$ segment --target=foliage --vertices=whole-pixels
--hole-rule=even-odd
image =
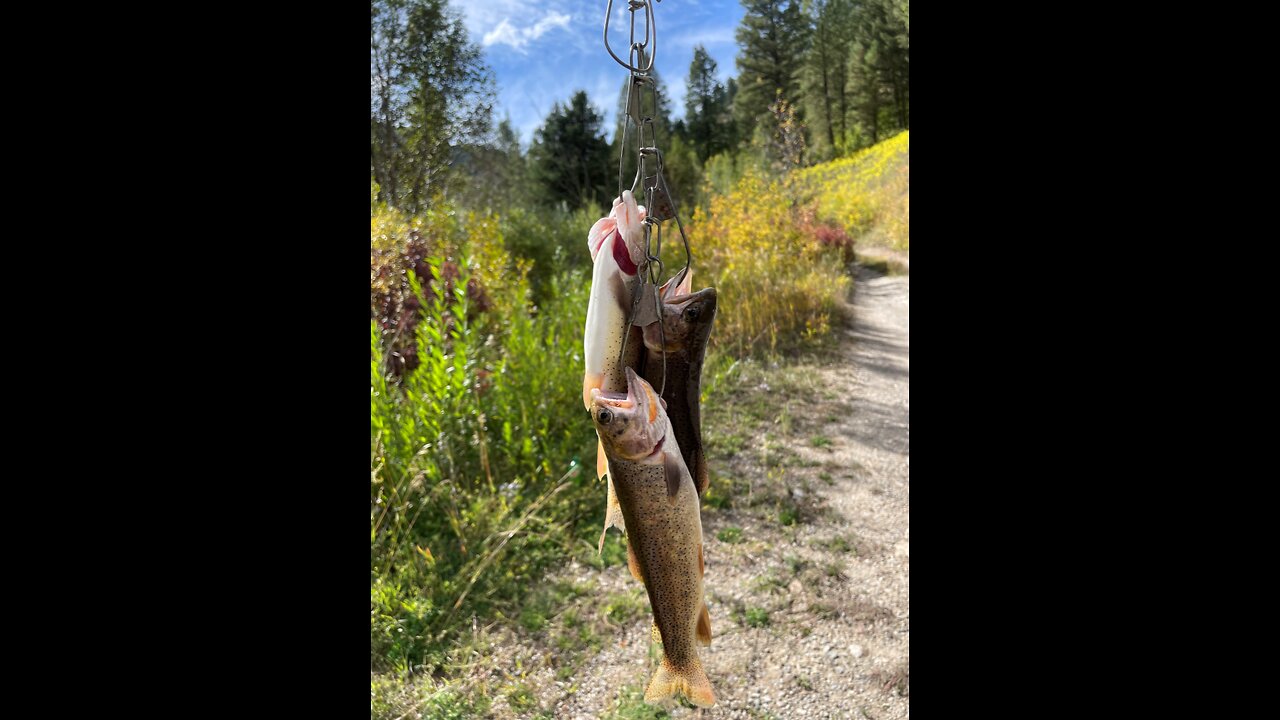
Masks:
[[[598,485],[580,466],[593,456],[594,434],[576,406],[580,388],[580,352],[588,283],[580,272],[552,277],[548,302],[536,307],[526,305],[527,284],[521,263],[499,283],[492,275],[505,266],[500,260],[486,269],[470,255],[458,256],[453,283],[445,282],[445,257],[431,254],[423,260],[428,274],[422,281],[406,271],[421,317],[413,328],[418,363],[397,382],[387,365],[383,334],[376,321],[371,323],[371,658],[375,669],[410,672],[443,664],[454,632],[474,613],[512,612],[512,601],[549,566],[569,553],[575,536],[585,540],[598,531]],[[479,254],[501,247],[502,239],[491,219],[437,214],[408,221],[425,237],[460,235],[472,242],[465,249]],[[475,278],[484,278],[495,300],[482,312],[467,289]]]
[[[470,42],[461,15],[442,0],[371,0],[371,103],[371,174],[380,186],[378,199],[394,207],[415,211],[424,209],[456,179],[449,171],[454,147],[481,138],[488,130],[494,93],[492,76],[481,55],[479,47]]]
[[[809,24],[798,0],[742,0],[746,11],[736,34],[739,50],[736,63],[739,70],[738,91],[734,101],[734,112],[742,134],[749,138],[757,123],[767,115],[779,92],[789,102],[794,104],[800,97],[798,76],[808,44]]]
[[[716,79],[717,63],[701,44],[694,47],[694,53],[686,83],[685,112],[684,126],[690,143],[695,148],[699,162],[705,163],[711,156],[736,146],[736,139],[729,101],[728,88]]]
[[[730,194],[712,198],[708,214],[695,216],[691,243],[695,249],[695,287],[716,286],[721,310],[716,317],[715,344],[723,350],[737,356],[774,352],[798,342],[818,339],[826,333],[839,300],[846,294],[850,281],[840,252],[823,245],[798,222],[801,210],[782,181],[767,182],[755,171],[748,171]]]
[[[847,158],[808,168],[797,174],[797,187],[802,198],[814,200],[817,221],[833,223],[844,229],[849,236],[858,237],[877,229],[877,236],[883,235],[886,244],[903,249],[909,249],[909,130]]]
[[[543,202],[560,203],[571,210],[593,203],[607,206],[616,193],[616,179],[609,158],[609,144],[605,141],[601,127],[603,118],[589,103],[586,92],[580,90],[573,95],[567,105],[556,103],[543,126],[537,130],[530,152],[531,178],[544,194]]]

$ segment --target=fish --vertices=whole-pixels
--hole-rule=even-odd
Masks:
[[[699,656],[698,645],[711,645],[711,624],[703,589],[704,559],[699,497],[668,416],[652,386],[630,368],[625,368],[626,394],[591,389],[591,415],[609,461],[610,474],[626,523],[629,566],[646,588],[664,654],[660,664],[645,690],[645,702],[662,704],[682,694],[698,707],[713,707],[717,700]]]
[[[643,227],[645,209],[637,204],[630,190],[624,190],[620,198],[615,199],[610,216],[597,221],[589,231],[588,244],[593,260],[593,275],[584,333],[584,357],[583,404],[588,410],[591,405],[591,390],[597,388],[609,392],[617,392],[625,387],[622,365],[638,365],[641,351],[637,343],[634,362],[619,363],[623,342],[632,328],[628,322],[635,289],[640,279],[638,274],[639,266],[644,263],[646,252]]]
[[[661,326],[656,322],[642,329],[646,353],[642,376],[652,387],[659,388],[686,464],[689,468],[700,496],[705,492],[709,477],[702,444],[700,409],[701,375],[708,341],[717,310],[717,294],[715,288],[708,288],[690,294],[692,273],[686,269],[682,276],[678,275],[662,286]]]
[[[583,403],[590,409],[592,388],[616,393],[626,388],[623,367],[639,368],[644,353],[641,329],[628,324],[635,289],[640,280],[638,272],[646,253],[643,225],[647,209],[638,204],[630,190],[624,190],[619,198],[615,198],[610,215],[596,222],[589,231],[587,243],[593,260],[593,277],[584,332],[584,358]],[[610,478],[606,503],[606,516],[598,547],[600,554],[609,528],[616,527],[625,534],[625,522]],[[609,475],[606,454],[598,442],[596,466],[598,480]],[[619,361],[625,337],[626,357]]]

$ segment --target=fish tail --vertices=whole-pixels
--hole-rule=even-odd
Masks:
[[[695,660],[686,668],[678,668],[671,664],[668,658],[664,657],[661,664],[649,684],[644,698],[647,703],[660,703],[674,698],[682,694],[698,707],[708,708],[714,706],[716,702],[709,680],[699,661]]]

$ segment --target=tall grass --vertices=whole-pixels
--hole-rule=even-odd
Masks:
[[[692,224],[691,245],[695,259],[694,288],[716,286],[719,306],[712,344],[718,351],[737,356],[774,353],[826,335],[839,300],[846,294],[850,283],[842,246],[824,242],[807,217],[806,208],[796,203],[792,190],[782,181],[766,181],[759,173],[748,169],[731,192],[711,199],[709,212],[696,214]]]
[[[589,281],[580,270],[547,276],[547,300],[536,306],[529,302],[528,262],[502,257],[503,239],[496,223],[484,218],[444,217],[406,220],[403,227],[448,234],[458,229],[432,225],[458,223],[469,244],[441,249],[470,255],[431,255],[422,262],[427,277],[405,270],[409,290],[420,312],[413,336],[418,364],[398,378],[388,370],[385,329],[371,320],[371,669],[411,673],[443,667],[472,618],[512,612],[522,591],[568,554],[598,530],[603,500],[593,474],[579,469],[594,458],[594,434],[580,407],[581,350]],[[473,280],[482,276],[487,308],[477,312]],[[453,279],[444,275],[451,262],[456,269]]]

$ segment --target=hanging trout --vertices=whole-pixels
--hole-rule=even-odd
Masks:
[[[591,414],[608,457],[610,473],[626,523],[628,540],[628,559],[631,570],[645,585],[665,654],[644,695],[647,702],[660,702],[682,694],[699,707],[714,706],[716,699],[700,659],[697,644],[710,645],[711,637],[710,621],[703,593],[703,546],[698,493],[679,449],[670,421],[652,387],[629,368],[625,369],[627,393],[603,393],[597,389],[591,390]]]
[[[608,392],[623,392],[627,388],[623,367],[638,368],[643,358],[641,330],[628,323],[635,289],[639,281],[638,270],[645,257],[645,243],[642,223],[645,217],[645,207],[637,205],[631,190],[625,190],[614,202],[610,215],[596,222],[589,231],[588,244],[593,260],[593,276],[584,335],[584,351],[585,371],[583,385],[583,405],[590,409],[592,388]],[[606,517],[598,548],[601,553],[608,528],[616,527],[625,532],[624,519],[617,502],[615,488],[610,477],[606,506]],[[598,444],[597,461],[597,480],[609,473],[603,445]],[[626,337],[627,358],[618,361]]]
[[[691,274],[687,269],[682,276],[678,275],[661,288],[662,304],[661,328],[656,322],[642,329],[646,352],[642,375],[653,387],[662,389],[662,397],[684,460],[691,473],[700,496],[705,492],[709,477],[703,451],[700,416],[700,383],[705,352],[717,309],[717,293],[713,287],[690,294]],[[664,348],[665,352],[665,384],[664,379]]]

